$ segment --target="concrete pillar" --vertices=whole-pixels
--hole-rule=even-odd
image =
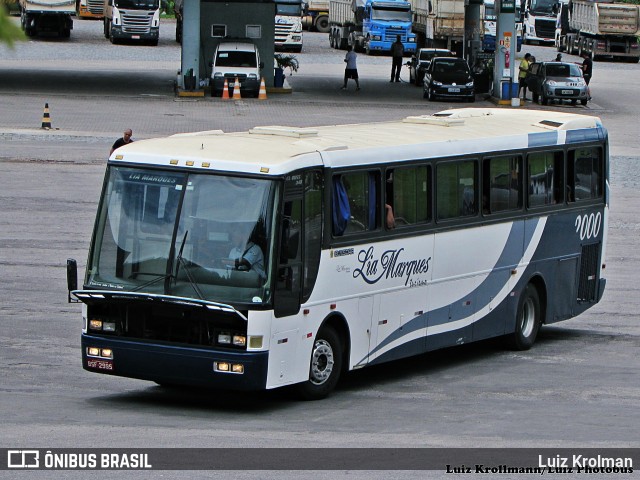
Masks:
[[[196,78],[196,88],[199,88],[200,75],[199,68],[200,40],[200,0],[184,0],[183,11],[182,53],[181,60],[181,75],[185,75],[192,68]]]

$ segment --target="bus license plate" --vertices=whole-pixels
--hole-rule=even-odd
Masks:
[[[448,92],[455,93],[456,93],[460,92],[460,88],[448,88]]]
[[[572,95],[573,93],[573,91],[571,90],[563,90],[560,92],[564,95]]]
[[[113,362],[114,361],[110,360],[109,360],[87,359],[87,366],[90,368],[94,368],[99,370],[103,370],[112,371],[113,369]]]

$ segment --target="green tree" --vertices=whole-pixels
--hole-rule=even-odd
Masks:
[[[23,40],[26,38],[21,30],[9,17],[4,4],[6,0],[0,0],[0,43],[5,43],[13,47],[14,41]]]

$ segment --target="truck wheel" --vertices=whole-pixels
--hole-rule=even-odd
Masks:
[[[541,100],[541,104],[543,105],[547,105],[548,103],[548,98],[543,94],[542,93]]]
[[[588,102],[588,99],[582,99],[580,100],[581,104],[581,105],[586,106]]]
[[[342,368],[343,356],[342,344],[337,334],[333,328],[329,327],[323,327],[318,333],[314,341],[311,356],[309,374],[308,380],[296,386],[298,394],[305,400],[317,400],[326,397],[335,387],[339,379]]]
[[[334,36],[332,32],[329,33],[329,38],[330,48],[335,49],[336,47]]]
[[[507,339],[509,346],[516,350],[528,350],[534,343],[541,325],[542,318],[538,291],[532,284],[528,284],[521,295],[518,307],[515,330]]]
[[[328,16],[324,15],[322,15],[317,18],[315,22],[315,27],[317,31],[321,33],[325,33],[329,32],[330,27],[329,26],[329,21]]]

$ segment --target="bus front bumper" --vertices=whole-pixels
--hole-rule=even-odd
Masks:
[[[82,334],[81,339],[83,368],[88,371],[156,382],[160,384],[175,385],[185,385],[234,390],[260,390],[265,388],[268,364],[268,352],[231,351],[187,346],[166,345],[116,338],[108,338]],[[231,372],[233,365],[242,365],[242,373]],[[98,349],[99,355],[90,355],[91,349]],[[220,367],[224,368],[225,364],[229,367],[228,371],[221,371]]]

